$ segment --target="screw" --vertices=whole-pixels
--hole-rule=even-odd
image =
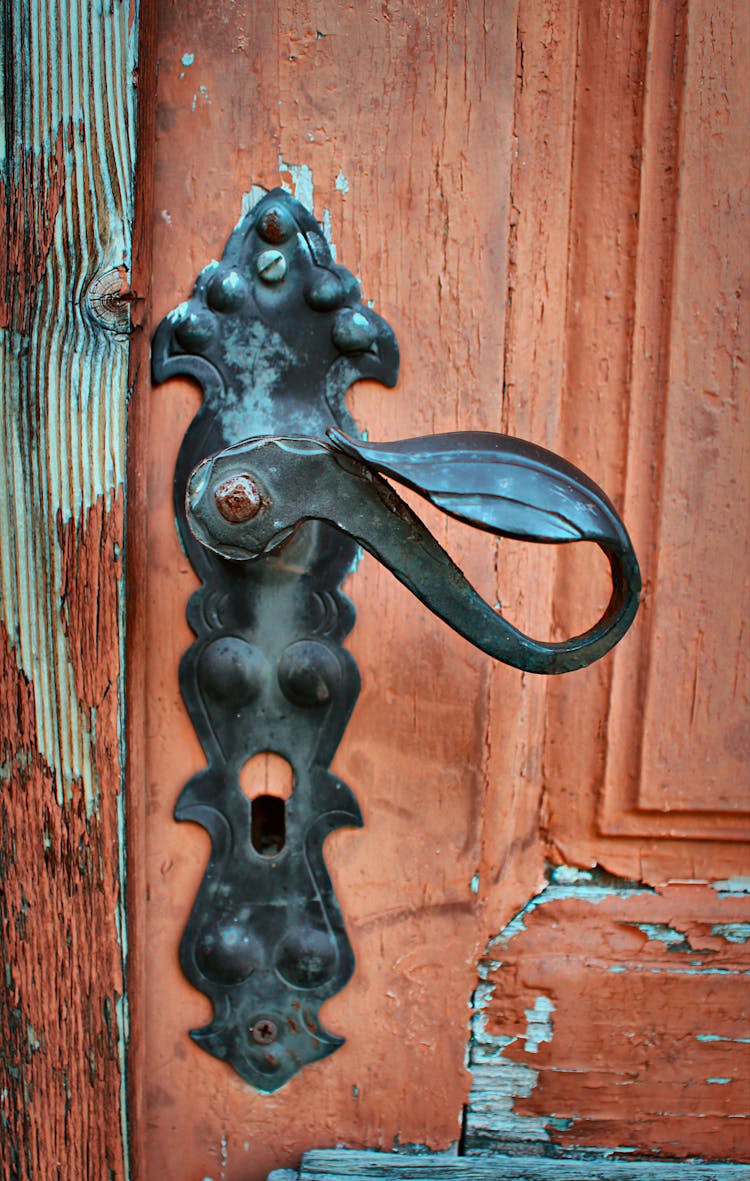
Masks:
[[[258,488],[253,479],[246,475],[241,474],[230,477],[222,482],[214,491],[214,495],[217,507],[224,519],[232,523],[242,523],[250,520],[255,517],[262,507],[262,499]]]
[[[265,1018],[255,1023],[251,1030],[251,1035],[254,1041],[260,1045],[268,1045],[274,1042],[277,1036],[277,1028],[274,1022],[269,1019]]]
[[[263,281],[270,283],[280,282],[284,277],[287,267],[284,255],[276,250],[269,250],[260,254],[256,261],[256,269],[259,276]]]
[[[293,219],[286,210],[278,206],[273,206],[263,214],[258,225],[258,233],[266,242],[278,245],[289,239],[296,230],[296,226]]]

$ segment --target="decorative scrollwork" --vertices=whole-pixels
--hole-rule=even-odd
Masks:
[[[220,261],[209,264],[198,277],[191,297],[166,317],[155,334],[152,357],[155,382],[186,374],[203,386],[204,402],[183,439],[174,476],[175,508],[182,544],[203,584],[189,601],[188,620],[197,637],[180,662],[180,689],[209,764],[184,786],[175,810],[176,819],[199,822],[211,835],[212,852],[180,946],[180,961],[187,978],[214,1002],[214,1020],[190,1034],[201,1047],[227,1061],[249,1082],[266,1093],[277,1089],[305,1064],[328,1055],[343,1042],[320,1025],[319,1006],[346,984],[353,970],[353,955],[323,857],[324,838],[336,827],[361,824],[360,811],[351,789],[328,770],[359,692],[356,663],[341,643],[354,624],[354,607],[338,587],[355,560],[356,544],[331,527],[315,522],[303,524],[281,554],[256,563],[231,562],[198,544],[185,523],[187,477],[201,460],[250,435],[324,433],[332,424],[357,432],[343,400],[350,383],[365,376],[395,385],[399,351],[389,325],[361,303],[357,279],[334,261],[318,225],[301,204],[279,189],[270,193],[234,228]],[[253,841],[253,806],[240,787],[240,769],[255,755],[268,750],[286,758],[294,770],[293,794],[283,807],[283,837],[257,849]],[[246,486],[223,490],[220,509],[228,521],[252,512],[256,493]]]

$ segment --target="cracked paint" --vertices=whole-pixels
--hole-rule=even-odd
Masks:
[[[103,318],[91,290],[116,298],[129,276],[134,195],[139,5],[92,5],[70,0],[60,21],[56,6],[8,0],[6,30],[13,29],[13,46],[0,44],[5,66],[7,148],[0,159],[0,207],[6,215],[0,276],[0,448],[5,460],[0,492],[0,854],[0,919],[5,947],[5,986],[10,1005],[0,1008],[0,1063],[12,1081],[2,1098],[3,1158],[15,1177],[42,1177],[61,1167],[67,1176],[126,1177],[128,1137],[125,1091],[127,1020],[125,985],[123,730],[124,593],[122,579],[129,347],[122,316]]]
[[[712,888],[716,891],[719,897],[733,897],[739,895],[750,895],[750,877],[742,876],[734,876],[727,879],[715,881],[711,883]]]
[[[741,1160],[747,1157],[747,1053],[748,966],[743,959],[748,901],[736,892],[722,898],[708,883],[695,882],[653,889],[596,870],[579,872],[560,866],[548,883],[489,944],[479,966],[479,981],[473,997],[468,1063],[474,1079],[467,1109],[465,1140],[468,1151],[507,1150],[510,1144],[534,1141],[564,1153],[587,1149]],[[698,1020],[709,1032],[697,1032]]]

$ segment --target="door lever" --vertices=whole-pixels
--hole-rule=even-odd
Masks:
[[[202,583],[188,603],[187,617],[196,637],[179,664],[180,691],[208,761],[183,787],[174,816],[202,825],[212,837],[210,857],[181,942],[180,962],[186,977],[213,1003],[213,1019],[190,1034],[200,1047],[226,1061],[259,1091],[274,1092],[303,1067],[332,1053],[344,1040],[322,1027],[319,1007],[348,983],[355,959],[322,853],[325,839],[336,827],[363,823],[354,794],[329,768],[359,693],[358,667],[343,642],[354,623],[354,607],[340,589],[361,543],[425,604],[466,638],[498,659],[530,672],[559,673],[583,667],[602,656],[621,638],[635,615],[640,584],[637,562],[623,525],[604,493],[575,467],[533,444],[496,434],[452,434],[378,445],[362,442],[343,399],[351,383],[365,376],[392,387],[398,375],[398,346],[386,321],[361,302],[359,283],[334,260],[319,225],[302,205],[278,188],[267,194],[235,227],[221,256],[198,275],[191,296],[159,324],[152,345],[152,368],[156,383],[180,374],[200,382],[204,401],[181,442],[174,479],[174,507],[182,545]],[[447,513],[493,534],[551,543],[593,540],[610,557],[612,598],[601,620],[585,634],[562,643],[544,643],[525,636],[485,603],[385,476],[411,487]],[[250,783],[254,758],[267,751],[291,764],[294,790],[285,801]]]
[[[518,439],[494,433],[455,433],[415,438],[386,444],[364,443],[330,427],[326,439],[272,437],[249,439],[203,461],[193,472],[187,486],[186,515],[191,532],[204,546],[228,559],[251,560],[282,549],[303,521],[316,520],[335,527],[373,554],[425,605],[471,643],[502,662],[532,673],[558,674],[581,668],[604,656],[626,632],[636,614],[641,583],[637,561],[625,527],[604,492],[582,472],[552,452]],[[563,642],[547,643],[530,638],[511,625],[480,597],[429,530],[380,473],[409,487],[449,515],[494,535],[541,543],[596,542],[610,560],[613,593],[602,617],[589,631]],[[228,510],[226,499],[232,489],[236,500]]]

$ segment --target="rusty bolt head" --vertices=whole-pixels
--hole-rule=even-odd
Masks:
[[[251,477],[241,474],[230,477],[222,482],[214,491],[214,495],[217,507],[224,519],[232,523],[240,523],[248,521],[256,516],[262,506],[262,500],[258,487]]]
[[[274,1042],[277,1037],[277,1028],[274,1022],[267,1018],[263,1018],[256,1022],[250,1031],[253,1039],[258,1045],[268,1045]]]
[[[290,213],[281,206],[273,205],[262,216],[257,227],[259,235],[268,243],[278,245],[288,240],[296,231],[296,224]]]

